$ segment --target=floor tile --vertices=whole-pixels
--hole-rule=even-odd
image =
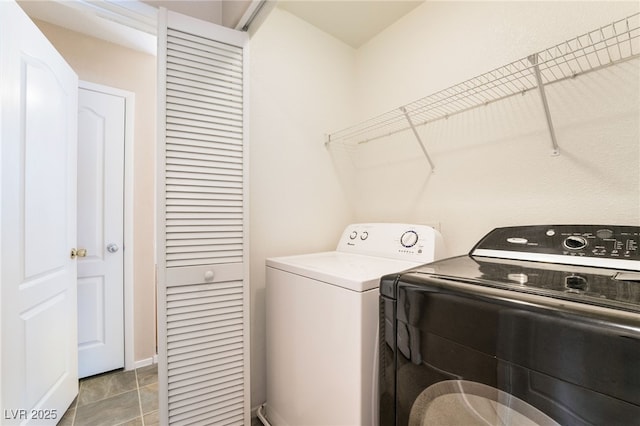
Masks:
[[[60,420],[57,424],[59,426],[73,426],[74,419],[76,410],[76,408],[72,406],[68,409]]]
[[[80,391],[78,399],[78,407],[91,403],[129,391],[133,390],[137,388],[136,378],[136,374],[134,370],[128,371],[120,371],[101,375],[82,380],[80,386]]]
[[[136,370],[138,382],[138,387],[143,387],[153,383],[157,383],[158,379],[157,364],[148,366],[142,367]]]
[[[80,380],[79,394],[57,425],[60,426],[159,426],[158,395],[157,364],[130,371],[116,371]]]
[[[118,425],[141,416],[137,389],[95,402],[79,405],[76,410],[75,425],[108,426]]]
[[[144,415],[144,425],[147,426],[159,426],[159,411],[153,411],[155,412],[148,413]]]
[[[134,419],[118,425],[116,426],[143,426],[143,424],[146,426],[146,423],[143,423],[142,417],[138,417]]]
[[[158,383],[153,384],[139,388],[140,396],[140,402],[142,409],[142,413],[149,413],[158,410]]]

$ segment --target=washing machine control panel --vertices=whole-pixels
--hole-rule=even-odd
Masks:
[[[500,228],[495,229],[482,239],[472,250],[471,255],[578,265],[625,269],[640,270],[640,226],[599,225],[537,225]]]
[[[338,244],[337,251],[340,251],[407,261],[419,263],[427,263],[444,257],[444,248],[441,235],[435,228],[426,225],[391,223],[365,223],[363,224],[354,224],[347,226]]]

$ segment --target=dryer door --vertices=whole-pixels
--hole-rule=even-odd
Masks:
[[[428,387],[416,398],[410,412],[409,426],[426,426],[431,425],[448,426],[469,425],[467,426],[506,425],[533,426],[538,425],[554,426],[559,424],[539,410],[516,397],[493,387],[475,382],[460,380],[450,380],[437,383]]]
[[[583,425],[598,424],[636,424],[640,414],[640,327],[630,325],[622,326],[595,312],[584,313],[563,304],[561,309],[520,301],[516,293],[506,291],[497,297],[482,293],[480,285],[450,286],[447,281],[434,278],[409,283],[407,279],[398,283],[395,328],[395,414],[397,426],[437,424],[484,424],[489,415],[495,419],[487,424],[499,424],[503,417],[515,419],[504,424],[525,424],[529,420],[542,424],[555,424],[550,421],[540,421],[542,414],[561,424]],[[454,417],[431,419],[446,414]]]

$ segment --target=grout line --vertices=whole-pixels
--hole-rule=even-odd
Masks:
[[[137,389],[139,407],[142,426],[145,426],[144,415],[142,407],[140,390],[140,386],[138,378],[138,373],[137,369],[134,369],[135,373],[136,381],[136,391]]]

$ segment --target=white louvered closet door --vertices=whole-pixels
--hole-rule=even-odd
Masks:
[[[246,75],[247,37],[244,33],[163,10],[160,14],[159,37],[159,85],[158,226],[158,274],[159,388],[161,424],[249,425],[249,342],[247,176]]]

